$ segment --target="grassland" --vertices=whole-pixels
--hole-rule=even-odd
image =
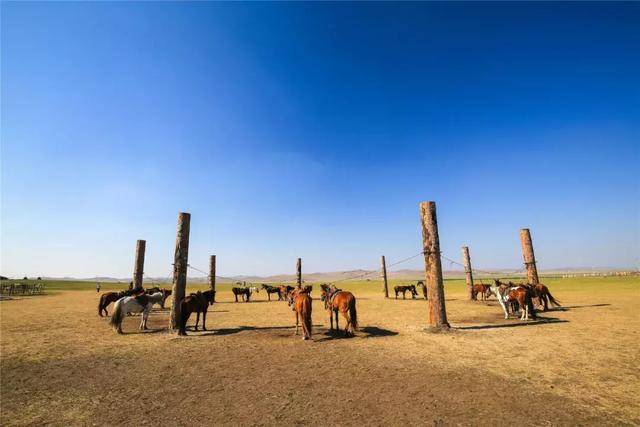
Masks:
[[[640,425],[640,374],[640,319],[636,308],[640,291],[639,278],[600,278],[544,279],[564,308],[545,313],[542,322],[525,324],[515,319],[504,320],[496,302],[467,302],[462,280],[445,281],[447,312],[454,331],[437,335],[425,332],[428,304],[423,300],[384,300],[379,281],[344,282],[340,285],[357,295],[360,331],[350,340],[327,333],[327,317],[318,300],[314,301],[314,340],[308,343],[292,335],[293,315],[283,302],[267,302],[263,292],[251,303],[233,303],[228,284],[219,284],[219,300],[208,317],[209,332],[192,332],[184,338],[165,332],[169,311],[155,310],[150,319],[151,332],[137,332],[138,317],[126,318],[124,336],[115,335],[105,319],[97,316],[95,282],[48,282],[49,295],[19,298],[0,302],[1,398],[0,419],[1,425],[79,425],[150,424],[171,425],[204,424],[296,425],[300,424],[395,425],[453,424],[598,425]],[[103,284],[103,290],[121,288],[124,284]],[[190,290],[205,286],[190,284]]]

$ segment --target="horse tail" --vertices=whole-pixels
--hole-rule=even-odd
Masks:
[[[353,297],[350,302],[349,306],[349,310],[350,322],[352,327],[354,331],[357,330],[358,326],[357,315],[356,305],[356,301],[355,297]]]
[[[102,312],[103,301],[105,297],[105,294],[102,294],[99,300],[98,305],[98,315],[101,317],[103,317]]]
[[[114,310],[110,320],[110,324],[117,332],[123,320],[123,309],[122,307],[124,298],[122,298],[117,301],[116,302],[114,306]]]
[[[550,302],[554,305],[559,307],[561,306],[559,302],[553,298],[553,297],[549,291],[548,292],[548,288],[546,294],[548,297]]]

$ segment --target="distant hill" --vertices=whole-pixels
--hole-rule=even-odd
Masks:
[[[327,272],[303,273],[303,280],[310,282],[331,282],[339,280],[381,280],[380,272],[376,270],[368,270],[358,269],[349,271]],[[218,283],[232,283],[245,281],[251,283],[262,283],[295,282],[295,274],[281,274],[268,276],[246,275],[239,275],[216,279]],[[543,270],[539,270],[541,275],[571,275],[609,273],[635,270],[636,269],[607,268],[592,268],[586,267],[576,268],[568,267]],[[424,270],[417,270],[404,269],[388,272],[388,279],[414,281],[424,279]],[[88,278],[54,277],[43,277],[44,280],[85,281],[98,282],[108,282],[129,283],[133,278],[118,278],[102,276]],[[492,277],[523,276],[524,272],[514,273],[512,269],[485,269],[480,272],[474,273],[476,277]],[[446,279],[464,278],[464,272],[460,270],[445,270],[443,274]],[[167,277],[145,277],[144,282],[166,283],[171,279]],[[207,276],[188,276],[189,282],[207,282]]]

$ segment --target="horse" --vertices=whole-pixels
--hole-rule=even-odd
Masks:
[[[168,289],[162,289],[158,287],[154,287],[149,289],[145,289],[145,293],[149,295],[159,292],[163,294],[163,298],[161,302],[157,303],[161,306],[160,307],[164,309],[165,307],[165,302],[168,297],[172,294],[172,290]]]
[[[206,331],[206,317],[209,305],[214,305],[215,291],[207,290],[208,291],[192,293],[181,301],[180,306],[180,322],[178,335],[186,336],[186,325],[190,316],[194,312],[196,312],[197,316],[194,330],[197,331],[201,311],[202,312],[203,322],[202,330]]]
[[[330,331],[333,331],[333,316],[335,315],[336,330],[339,331],[338,312],[340,312],[347,322],[344,330],[345,336],[355,336],[355,331],[358,327],[356,304],[356,298],[350,291],[343,291],[334,287],[331,288],[325,285],[322,285],[321,299],[324,303],[325,309],[330,313]]]
[[[524,286],[530,289],[538,300],[538,305],[543,308],[544,312],[548,311],[549,302],[550,303],[555,306],[560,307],[560,303],[552,296],[547,286],[541,283],[535,284],[526,283],[528,284],[522,284],[519,286]]]
[[[278,288],[280,289],[280,294],[282,297],[285,301],[289,293],[295,289],[293,286],[287,285],[282,285]]]
[[[266,284],[262,284],[261,286],[263,290],[265,290],[268,296],[268,300],[270,301],[270,295],[274,293],[278,295],[278,299],[279,301],[283,299],[280,288],[275,286],[271,286]]]
[[[510,306],[515,315],[515,307],[512,303],[516,301],[521,311],[521,320],[528,320],[530,314],[533,320],[537,318],[532,300],[535,294],[528,288],[522,286],[518,286],[511,283],[507,284],[503,283],[498,280],[494,280],[495,285],[490,287],[491,291],[495,294],[498,301],[503,309],[506,320],[509,316],[509,308]]]
[[[296,315],[296,326],[295,335],[298,335],[300,318],[302,318],[303,340],[307,340],[311,339],[312,329],[312,299],[309,294],[305,289],[292,289],[287,295],[287,300],[289,307],[294,307],[292,308]]]
[[[418,294],[417,293],[415,285],[404,285],[402,286],[396,286],[394,287],[395,295],[395,299],[399,298],[398,297],[398,293],[402,292],[403,298],[404,299],[406,299],[405,293],[410,290],[413,299],[415,299]]]
[[[159,302],[163,297],[163,293],[156,293],[152,295],[142,294],[134,296],[129,296],[121,298],[115,303],[113,315],[110,320],[110,324],[118,334],[122,334],[122,323],[125,316],[130,313],[137,313],[142,312],[142,318],[140,326],[140,330],[147,330],[147,319],[153,305]]]
[[[422,288],[423,295],[425,300],[428,300],[428,289],[426,285],[423,281],[418,281],[416,285],[416,287],[418,287]]]
[[[241,295],[243,301],[248,302],[249,302],[252,293],[251,288],[246,288],[234,287],[233,286],[232,291],[235,297],[235,302],[238,302],[238,295]]]
[[[107,309],[108,305],[112,303],[117,301],[123,297],[132,295],[132,291],[122,291],[120,292],[106,292],[101,295],[99,300],[98,309],[98,313],[100,317],[103,317],[102,311],[104,315],[108,316],[108,312]]]
[[[491,290],[489,285],[479,284],[480,285],[477,284],[472,286],[472,300],[476,300],[477,302],[477,297],[479,293],[481,296],[481,301],[485,301],[488,296],[487,294],[491,294]]]

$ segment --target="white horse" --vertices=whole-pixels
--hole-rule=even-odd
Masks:
[[[151,295],[144,295],[124,297],[116,301],[113,314],[110,320],[110,324],[118,334],[122,334],[122,323],[125,316],[130,313],[137,313],[142,312],[142,319],[140,325],[140,330],[147,330],[147,319],[153,305],[162,302],[164,297],[163,293],[159,292]]]
[[[500,287],[492,284],[489,288],[491,292],[495,294],[497,299],[501,306],[505,314],[505,319],[508,319],[509,315],[509,307],[510,303],[508,300],[508,295],[511,287],[504,287],[501,293]]]

